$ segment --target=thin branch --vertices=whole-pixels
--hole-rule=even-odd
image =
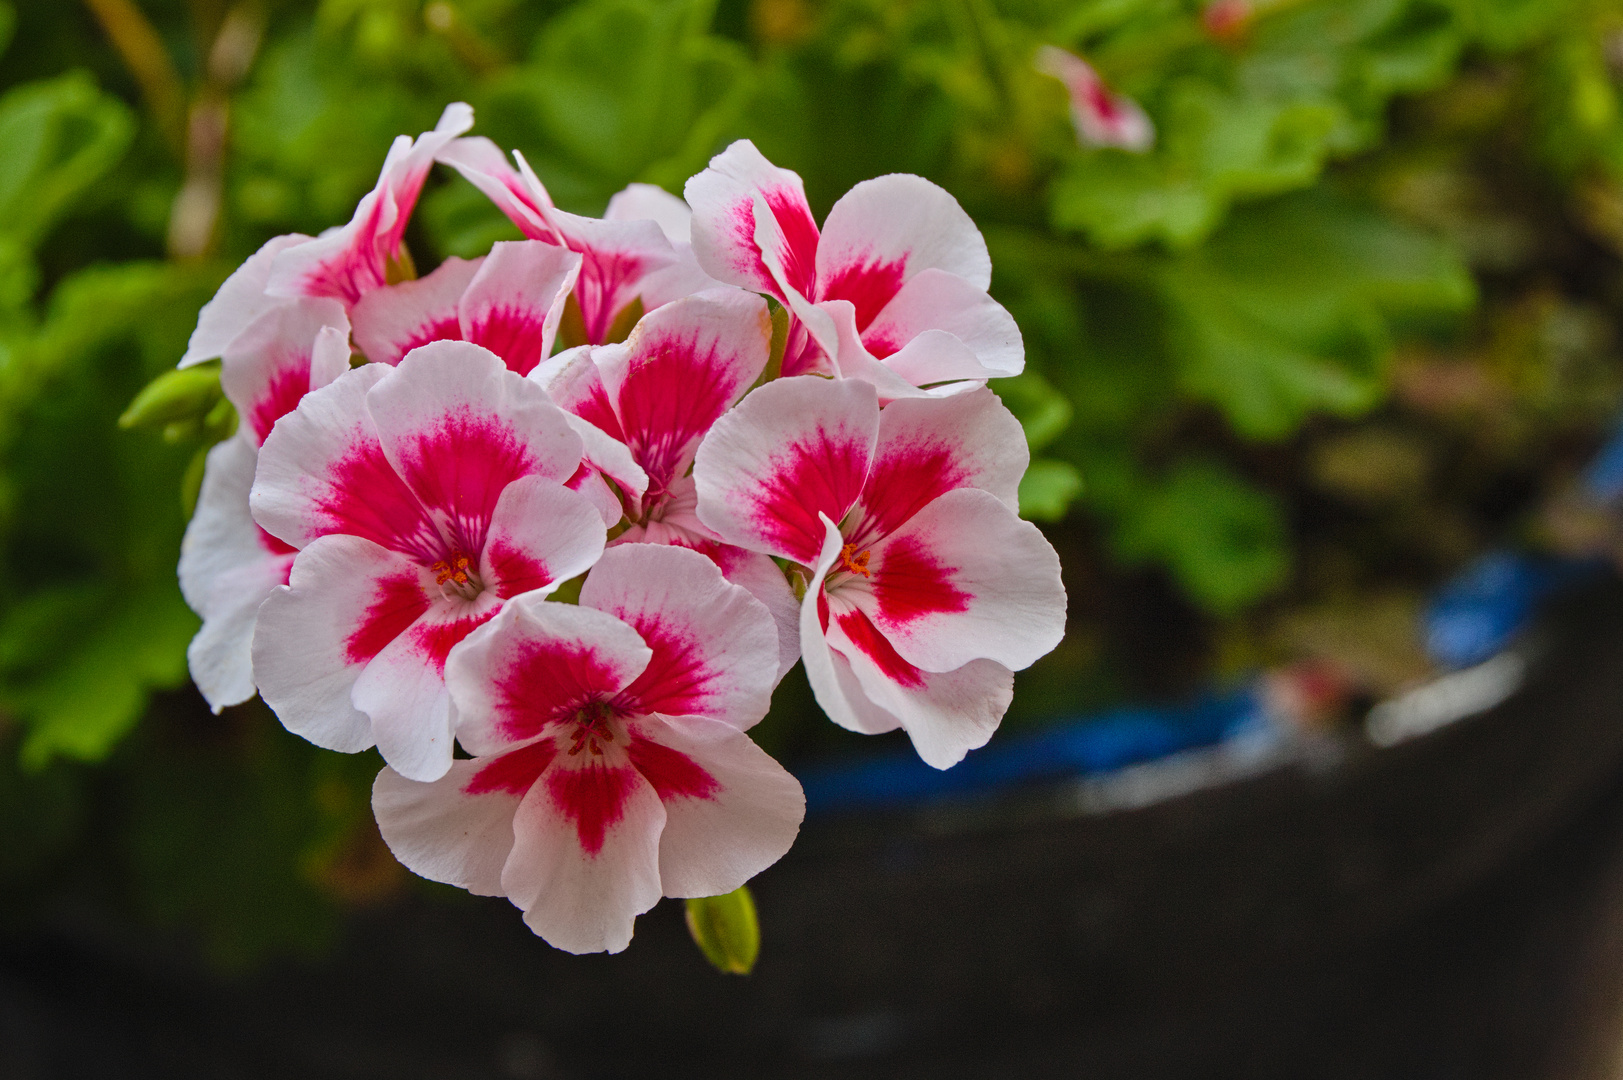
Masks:
[[[85,0],[86,5],[99,22],[139,85],[148,107],[166,140],[177,156],[184,158],[186,147],[186,97],[181,79],[156,29],[132,0]]]

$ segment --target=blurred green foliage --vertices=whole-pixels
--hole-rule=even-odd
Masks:
[[[236,263],[276,232],[316,232],[347,219],[395,135],[428,129],[448,100],[471,101],[481,133],[523,151],[564,208],[594,214],[628,181],[680,186],[729,140],[749,136],[776,162],[798,170],[820,215],[854,182],[889,171],[919,172],[951,189],[986,232],[996,267],[993,289],[1024,330],[1029,370],[997,388],[1025,425],[1035,458],[1020,495],[1024,514],[1052,524],[1072,579],[1074,641],[1022,684],[1022,699],[1052,708],[1087,697],[1076,672],[1097,669],[1090,581],[1151,567],[1186,612],[1238,625],[1292,590],[1309,599],[1348,555],[1303,524],[1312,484],[1281,460],[1332,461],[1318,485],[1369,485],[1361,461],[1395,461],[1381,434],[1314,456],[1308,444],[1364,417],[1407,408],[1481,473],[1533,460],[1566,433],[1595,431],[1620,398],[1607,344],[1562,276],[1623,246],[1623,6],[1612,0],[1248,0],[1221,26],[1194,0],[137,0],[152,35],[110,35],[105,6],[66,0],[0,1],[0,223],[0,544],[11,572],[0,608],[0,719],[9,766],[0,769],[0,881],[58,881],[73,852],[113,845],[133,911],[204,928],[216,956],[234,960],[311,937],[334,901],[362,901],[393,887],[365,809],[369,757],[336,760],[284,735],[257,705],[211,719],[185,691],[184,647],[196,626],[173,580],[189,469],[215,429],[173,424],[165,441],[115,423],[138,390],[179,358],[199,306]],[[1153,117],[1159,138],[1148,154],[1078,146],[1060,85],[1031,66],[1043,42],[1075,50]],[[518,234],[465,182],[434,178],[407,236],[420,270]],[[181,153],[167,85],[228,122],[223,158]],[[1386,571],[1406,540],[1360,518],[1372,574]],[[1433,517],[1427,527],[1444,564],[1481,539]],[[1488,391],[1437,405],[1448,365],[1469,368]],[[1483,505],[1489,483],[1438,467],[1463,505]]]

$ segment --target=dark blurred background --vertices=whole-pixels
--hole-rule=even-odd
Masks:
[[[1618,326],[1623,240],[1623,3],[1594,0],[0,0],[0,555],[11,569],[0,592],[0,1076],[911,1076],[1599,1077],[1623,1074],[1623,608],[1608,569],[1620,539],[1606,449],[1623,401]],[[257,702],[212,717],[186,682],[184,647],[198,626],[174,584],[178,546],[210,433],[197,423],[125,432],[115,422],[136,391],[179,358],[202,302],[268,236],[345,222],[396,134],[426,130],[451,99],[474,104],[480,132],[524,153],[564,208],[594,214],[627,182],[680,185],[735,137],[800,173],[819,217],[855,181],[892,171],[922,173],[954,193],[986,233],[994,292],[1022,325],[1028,371],[994,386],[1023,422],[1034,456],[1020,502],[1062,553],[1071,609],[1066,642],[1022,676],[1000,742],[1027,765],[902,798],[907,775],[860,772],[896,747],[844,734],[820,717],[796,671],[755,736],[819,793],[801,845],[757,884],[765,944],[754,975],[729,979],[706,968],[670,904],[645,917],[626,955],[571,959],[529,936],[512,908],[410,879],[380,844],[367,803],[376,756],[327,754],[287,734]],[[1155,144],[1141,153],[1079,145],[1062,85],[1032,66],[1040,43],[1072,49],[1154,120]],[[436,174],[406,236],[419,271],[518,234],[468,184]],[[1368,708],[1501,655],[1515,658],[1515,685],[1386,738]],[[1213,722],[1199,701],[1234,699],[1242,722]],[[1062,767],[1026,767],[1075,734]]]

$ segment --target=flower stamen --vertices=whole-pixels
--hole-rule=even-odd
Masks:
[[[840,564],[846,571],[866,577],[871,577],[871,573],[868,567],[871,551],[866,549],[858,555],[855,544],[847,543],[842,548],[840,555]]]
[[[453,552],[449,558],[435,562],[428,569],[436,575],[436,583],[445,594],[454,593],[465,599],[471,599],[478,595],[483,586],[471,569],[471,559],[461,552]]]
[[[608,723],[610,711],[606,703],[598,701],[577,710],[573,721],[576,725],[569,754],[576,757],[584,748],[595,756],[603,756],[603,750],[599,740],[605,743],[614,743],[614,734]]]

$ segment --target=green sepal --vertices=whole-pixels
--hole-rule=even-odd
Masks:
[[[719,972],[744,975],[751,971],[758,957],[760,942],[759,922],[752,896],[747,886],[742,886],[733,892],[719,896],[686,899],[686,920],[691,936],[707,959]]]
[[[413,259],[406,245],[402,240],[394,254],[387,260],[385,268],[385,282],[388,286],[414,280],[418,277]]]
[[[578,604],[580,594],[586,577],[584,573],[561,583],[556,590],[546,597],[548,601],[571,604]]]
[[[781,376],[786,347],[789,318],[789,312],[784,306],[769,298],[768,303],[771,310],[771,323],[772,327],[769,351],[769,358],[760,380],[761,383],[769,382]]]
[[[606,335],[605,344],[624,342],[644,313],[644,306],[640,296],[635,298],[617,313]]]

